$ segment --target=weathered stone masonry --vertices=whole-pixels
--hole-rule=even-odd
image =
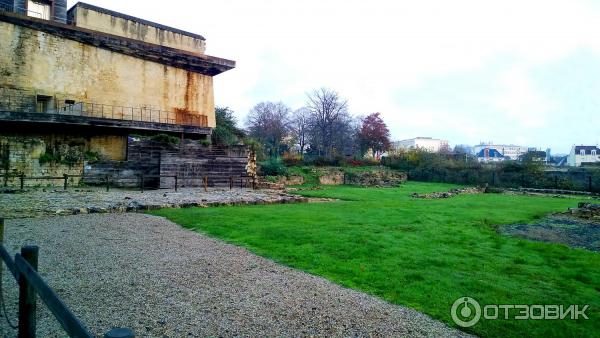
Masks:
[[[130,135],[137,134],[150,136],[160,133],[169,134],[185,140],[209,140],[215,121],[212,77],[235,67],[235,62],[203,54],[206,48],[205,37],[80,2],[67,12],[65,0],[51,1],[42,19],[27,9],[28,2],[23,0],[0,0],[0,158],[0,172],[6,185],[18,174],[33,176],[88,175],[85,169],[93,165],[106,171],[134,174],[138,173],[196,175],[200,173],[217,177],[222,173],[239,173],[240,160],[228,150],[191,151],[194,143],[184,143],[178,151],[162,151],[163,164],[151,165],[153,158],[133,160],[128,152]]]

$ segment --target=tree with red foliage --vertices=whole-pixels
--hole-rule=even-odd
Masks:
[[[390,140],[389,138],[390,134],[387,126],[380,116],[380,113],[373,113],[361,119],[362,123],[358,136],[362,152],[364,153],[370,149],[374,158],[378,153],[382,153],[390,148]]]

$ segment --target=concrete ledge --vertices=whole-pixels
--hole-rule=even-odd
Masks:
[[[41,113],[14,112],[0,111],[0,121],[5,121],[29,123],[66,124],[85,126],[112,128],[117,128],[123,130],[138,130],[159,131],[171,133],[179,133],[201,135],[212,135],[212,128],[206,127],[200,127],[172,124],[138,121],[99,118],[65,115]]]
[[[138,58],[210,76],[214,76],[231,69],[235,68],[235,61],[194,53],[117,36],[51,21],[33,18],[17,14],[0,11],[0,21],[43,32],[89,45]]]

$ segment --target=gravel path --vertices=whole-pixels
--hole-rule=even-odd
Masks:
[[[14,254],[24,242],[34,242],[41,246],[39,269],[48,282],[71,308],[94,333],[100,335],[114,326],[131,327],[139,337],[262,336],[466,336],[414,310],[393,305],[365,294],[341,287],[321,278],[288,268],[250,253],[246,250],[184,229],[162,218],[141,214],[94,214],[38,219],[8,220],[6,230],[6,245]],[[65,336],[45,309],[38,320],[39,337]],[[4,296],[7,300],[9,315],[15,316],[16,287],[4,272]],[[0,336],[14,336],[1,317]]]

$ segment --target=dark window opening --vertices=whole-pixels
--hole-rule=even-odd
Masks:
[[[68,105],[73,105],[75,104],[75,100],[65,100],[65,104]]]
[[[37,95],[36,102],[36,111],[39,112],[45,112],[51,109],[51,105],[52,97],[50,96],[41,95]]]

